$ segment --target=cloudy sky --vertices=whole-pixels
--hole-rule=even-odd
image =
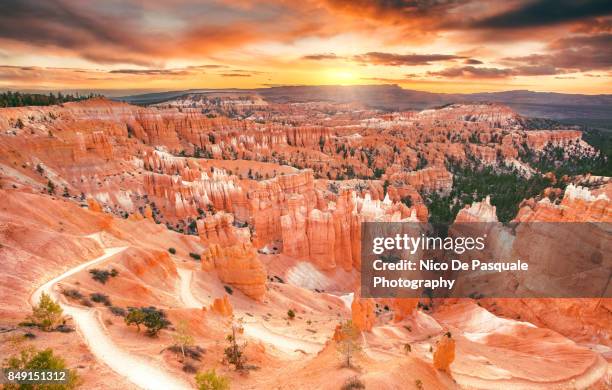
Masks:
[[[580,93],[612,93],[612,0],[517,0],[495,1],[451,0],[227,0],[208,1],[114,0],[97,1],[59,0],[2,0],[0,16],[0,89],[75,89],[114,90],[116,95],[128,90],[160,90],[233,87],[249,88],[276,85],[397,84],[405,88],[441,92],[468,92],[519,89]]]

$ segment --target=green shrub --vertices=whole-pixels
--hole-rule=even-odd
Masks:
[[[288,318],[292,320],[295,318],[295,311],[293,309],[289,309],[287,313]]]
[[[227,335],[226,339],[230,345],[224,349],[224,354],[225,356],[224,361],[228,362],[234,366],[236,370],[240,370],[244,369],[247,360],[244,351],[246,344],[239,345],[236,334],[237,326],[232,324],[232,334]]]
[[[83,296],[78,290],[74,289],[68,289],[62,291],[62,294],[68,298],[77,299],[77,300],[83,298]]]
[[[231,295],[233,294],[233,290],[230,286],[224,285],[224,288],[227,293]]]
[[[124,317],[127,315],[127,311],[123,308],[116,306],[111,306],[110,305],[109,310],[113,315],[117,316]]]
[[[42,293],[39,303],[33,310],[32,315],[27,318],[34,324],[38,326],[43,330],[47,331],[51,330],[61,323],[63,311],[59,304],[52,300],[50,296],[45,293]]]
[[[92,276],[93,279],[103,284],[107,282],[110,277],[115,277],[120,273],[114,268],[109,271],[107,270],[92,269],[88,271]]]
[[[348,378],[345,382],[341,388],[341,390],[350,390],[361,389],[365,389],[365,385],[358,377],[354,376],[355,377]]]
[[[196,375],[195,380],[196,378],[197,388],[200,390],[229,390],[229,379],[221,375],[217,375],[215,370],[212,369],[205,372],[201,372]]]
[[[172,247],[170,247],[169,249],[168,247],[168,252],[174,255],[175,253],[176,255],[176,249]]]
[[[189,256],[196,260],[201,260],[201,256],[199,254],[195,253],[189,253]]]
[[[154,307],[143,307],[139,308],[129,307],[128,312],[124,319],[126,324],[129,325],[135,324],[140,332],[140,325],[144,325],[147,329],[147,334],[150,336],[155,336],[160,330],[168,327],[171,323],[166,318],[165,312]]]
[[[192,363],[188,362],[184,362],[182,368],[183,371],[187,373],[192,374],[197,372],[197,369]]]
[[[111,306],[111,302],[107,295],[100,293],[92,293],[91,295],[90,293],[90,298],[93,302],[105,304],[103,305],[107,306]]]
[[[2,368],[16,370],[63,370],[67,369],[64,359],[54,354],[52,349],[47,349],[39,351],[29,347],[28,349],[22,350],[18,356],[10,357]],[[8,390],[36,389],[51,389],[64,390],[73,389],[77,387],[79,383],[79,379],[76,371],[68,369],[67,380],[67,384],[59,384],[51,386],[31,385],[5,384],[3,388]]]

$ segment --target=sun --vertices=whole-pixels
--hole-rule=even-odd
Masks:
[[[353,70],[347,69],[330,69],[325,72],[326,81],[332,84],[353,84],[357,82],[359,77]]]

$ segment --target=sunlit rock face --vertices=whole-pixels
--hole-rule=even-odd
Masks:
[[[491,205],[490,201],[490,197],[487,196],[483,201],[479,202],[472,203],[470,206],[466,206],[464,209],[460,210],[455,219],[455,223],[474,222],[480,222],[485,223],[498,222],[496,214],[496,207]]]
[[[233,308],[229,299],[228,295],[224,295],[223,298],[215,298],[210,308],[212,312],[225,317],[231,317],[233,314]]]
[[[370,331],[374,325],[376,318],[374,311],[375,305],[374,300],[370,299],[357,298],[353,300],[351,307],[352,321],[356,328],[362,331]]]
[[[455,341],[450,334],[446,334],[448,335],[443,335],[437,343],[433,358],[433,364],[436,369],[449,373],[451,372],[450,367],[455,358]]]
[[[289,107],[270,104],[258,96],[223,96],[217,99],[193,94],[147,108],[97,99],[55,107],[18,108],[3,110],[0,116],[1,125],[21,136],[4,137],[5,163],[15,166],[11,159],[19,160],[16,150],[28,150],[28,160],[15,168],[43,188],[49,179],[55,183],[58,193],[65,189],[68,195],[96,200],[92,208],[123,216],[138,213],[178,231],[199,235],[205,245],[245,233],[234,231],[237,226],[248,226],[250,239],[256,249],[275,248],[288,256],[309,261],[322,270],[342,269],[348,271],[359,267],[360,225],[363,221],[427,220],[428,212],[421,197],[423,193],[449,194],[453,183],[453,176],[444,166],[446,160],[461,162],[469,158],[485,164],[495,164],[500,157],[512,162],[525,147],[537,152],[549,145],[571,148],[583,144],[580,132],[567,130],[523,131],[521,117],[506,107],[493,104],[453,105],[415,113],[383,114],[349,105],[338,105],[334,117],[313,126],[307,115],[324,119],[325,104],[308,104]],[[570,202],[577,215],[605,219],[607,211],[600,201],[589,207],[567,197],[563,204]],[[224,115],[237,110],[236,117],[253,110],[254,118],[271,111],[280,118],[293,118],[293,125],[232,118]],[[458,219],[493,220],[495,211],[482,208],[460,212]],[[211,118],[192,108],[194,104],[206,108],[217,107],[218,112]],[[325,180],[341,178],[342,187],[331,192]],[[554,219],[560,212],[541,204],[538,218],[548,211]],[[232,215],[232,220],[212,219],[211,215],[222,211]],[[528,218],[534,212],[524,207],[517,218]],[[232,163],[232,159],[246,159],[252,163],[243,166]],[[17,118],[23,120],[24,128],[15,128]],[[294,164],[307,169],[287,168],[284,163]],[[351,175],[370,176],[369,180],[354,179]],[[387,136],[392,142],[379,142]]]
[[[257,252],[250,244],[244,243],[237,243],[229,246],[222,246],[218,244],[211,244],[204,252],[202,258],[203,263],[202,267],[206,270],[212,268],[216,271],[219,278],[222,282],[227,283],[238,288],[246,295],[254,299],[261,300],[265,294],[266,273],[265,269],[257,257]]]
[[[581,141],[582,133],[578,131],[567,130],[563,131],[557,131],[551,130],[545,131],[542,130],[538,131],[531,131],[527,133],[526,142],[530,149],[541,151],[546,145],[551,144],[555,146],[564,147],[577,143]]]
[[[520,258],[530,263],[529,280],[523,280],[519,272],[513,282],[508,285],[508,278],[501,278],[496,284],[500,286],[505,285],[509,290],[508,296],[519,294],[538,295],[537,287],[565,274],[566,280],[560,286],[571,286],[570,275],[582,280],[586,274],[591,282],[581,290],[584,296],[598,296],[601,292],[600,286],[605,284],[606,272],[605,254],[611,250],[605,226],[596,222],[612,223],[612,205],[608,196],[612,187],[608,184],[596,191],[569,184],[560,201],[555,204],[546,197],[539,201],[532,199],[524,201],[514,221],[513,233],[497,224],[494,215],[495,207],[490,205],[489,200],[475,203],[459,212],[456,222],[486,222],[489,229],[487,253],[496,253],[499,258]],[[482,299],[484,306],[507,316],[516,316],[539,325],[553,329],[567,336],[580,340],[594,337],[601,343],[609,345],[610,341],[606,329],[611,320],[609,299],[536,298],[506,299]],[[535,277],[543,279],[538,283],[533,282]]]
[[[608,195],[612,186],[609,184],[597,194],[594,194],[586,188],[569,184],[566,189],[563,197],[559,205],[551,203],[549,199],[545,198],[538,202],[531,199],[524,202],[516,218],[518,222],[612,222],[612,204]]]
[[[124,216],[137,213],[180,232],[199,235],[205,245],[245,233],[233,231],[236,226],[248,226],[250,239],[255,248],[278,251],[295,258],[310,261],[320,270],[358,269],[360,262],[360,223],[366,221],[428,220],[428,212],[420,194],[427,193],[449,194],[453,183],[453,176],[445,167],[445,160],[460,162],[470,158],[485,164],[494,164],[500,156],[512,162],[526,146],[537,152],[549,144],[569,148],[582,143],[580,132],[559,130],[524,132],[520,116],[506,107],[493,104],[453,105],[421,112],[385,114],[348,104],[334,106],[337,112],[330,118],[324,102],[290,106],[270,104],[258,96],[222,96],[215,98],[192,94],[147,108],[97,99],[62,106],[6,109],[0,115],[0,125],[20,136],[6,136],[1,146],[6,165],[15,166],[15,160],[24,159],[15,151],[27,149],[29,157],[14,168],[43,189],[50,179],[57,187],[56,192],[94,200],[92,208]],[[279,122],[254,121],[269,111],[279,118]],[[231,220],[211,219],[211,215],[222,211],[232,215]],[[193,106],[216,110],[214,117],[203,115]],[[460,219],[472,214],[486,211],[482,209],[459,215]],[[242,118],[246,112],[253,112],[253,120]],[[24,128],[14,127],[18,118],[24,122]],[[342,187],[331,190],[329,179]],[[518,217],[527,218],[529,211],[524,209]],[[307,169],[290,168],[282,164],[293,164]],[[594,205],[589,212],[596,213],[600,206]],[[239,163],[231,163],[235,159],[247,159]],[[280,124],[291,119],[292,125]]]

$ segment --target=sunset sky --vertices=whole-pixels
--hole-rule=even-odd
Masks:
[[[612,93],[612,0],[533,0],[529,1],[415,0],[411,1],[391,0],[292,0],[180,1],[139,0],[74,1],[70,0],[2,0],[0,14],[0,89],[43,90],[104,90],[113,96],[137,91],[228,87],[251,88],[279,85],[398,84],[404,88],[440,92],[470,92],[521,89],[591,94]]]

